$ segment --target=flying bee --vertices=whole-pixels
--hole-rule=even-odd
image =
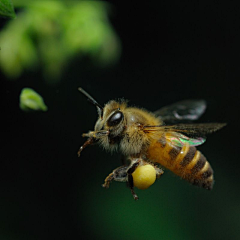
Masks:
[[[198,119],[204,112],[206,108],[206,104],[204,100],[185,100],[162,108],[155,112],[150,112],[146,110],[135,107],[128,107],[127,102],[123,100],[117,101],[111,100],[103,107],[85,91],[81,88],[78,90],[85,95],[90,102],[96,106],[99,116],[93,131],[83,134],[83,137],[88,137],[87,141],[80,148],[78,152],[78,157],[85,147],[94,143],[98,143],[107,150],[118,150],[130,161],[129,165],[124,165],[116,169],[107,177],[103,186],[107,188],[112,180],[127,182],[135,199],[139,199],[133,190],[134,186],[132,174],[138,166],[150,163],[155,167],[157,178],[164,173],[157,165],[160,164],[161,166],[170,170],[177,175],[191,183],[200,187],[210,190],[212,189],[214,181],[212,168],[210,164],[202,153],[196,149],[196,146],[203,144],[206,139],[206,134],[214,132],[226,125],[225,123],[200,123],[194,124],[186,122]]]

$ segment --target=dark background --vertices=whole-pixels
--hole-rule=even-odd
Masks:
[[[233,239],[239,239],[240,220],[239,147],[239,51],[240,37],[239,8],[226,2],[222,3],[216,1],[186,4],[179,0],[179,3],[128,4],[112,5],[110,17],[112,24],[122,43],[122,53],[120,61],[114,67],[101,69],[95,67],[87,60],[77,60],[71,63],[61,82],[55,85],[47,85],[39,73],[26,73],[16,81],[8,81],[1,73],[1,139],[0,184],[0,239],[76,239],[82,237],[86,239]],[[143,107],[151,111],[176,101],[192,98],[205,99],[209,106],[201,122],[228,122],[227,127],[209,137],[206,143],[199,148],[209,160],[215,172],[215,186],[211,192],[194,187],[168,172],[148,190],[137,190],[140,200],[135,202],[125,184],[113,183],[108,191],[101,187],[105,177],[115,168],[120,165],[119,155],[107,153],[97,146],[87,148],[79,159],[76,154],[79,147],[84,141],[80,134],[93,129],[97,116],[96,111],[77,90],[80,85],[102,104],[121,97],[129,99],[131,105]],[[19,109],[19,95],[22,87],[31,87],[42,95],[48,107],[48,112],[25,113]]]

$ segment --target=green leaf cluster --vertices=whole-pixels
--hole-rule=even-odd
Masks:
[[[0,67],[7,77],[12,78],[17,78],[26,70],[35,70],[40,67],[46,80],[58,80],[66,68],[74,57],[86,57],[99,66],[105,66],[113,63],[119,58],[120,50],[120,43],[108,19],[108,6],[105,2],[89,1],[71,1],[67,3],[60,1],[26,1],[26,4],[20,2],[14,6],[22,7],[19,13],[16,20],[11,20],[0,33],[0,44],[1,48],[0,55]]]
[[[12,2],[10,1],[12,0],[0,0],[0,16],[4,17],[15,18],[16,14],[15,16],[15,13]]]

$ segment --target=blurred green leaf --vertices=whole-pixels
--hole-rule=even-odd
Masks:
[[[47,107],[44,102],[42,97],[32,89],[30,88],[25,88],[21,91],[20,98],[20,108],[24,111],[28,111],[32,110],[37,111],[41,110],[43,111],[47,111]]]
[[[0,16],[14,18],[16,17],[12,2],[10,1],[12,0],[0,0]]]
[[[18,78],[25,70],[36,70],[40,67],[45,78],[49,81],[53,82],[59,80],[63,72],[75,57],[87,57],[94,64],[101,66],[111,65],[117,61],[120,55],[120,42],[111,25],[108,19],[108,4],[104,2],[90,1],[71,1],[67,2],[61,1],[17,1],[16,6],[21,7],[22,11],[18,15],[18,21],[10,21],[0,33],[1,50],[0,55],[0,67],[8,78]]]

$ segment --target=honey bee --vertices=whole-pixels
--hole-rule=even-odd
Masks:
[[[103,186],[107,188],[112,180],[119,181],[127,181],[135,200],[138,198],[133,189],[134,187],[132,173],[140,164],[151,163],[156,169],[157,178],[163,174],[162,169],[158,167],[158,164],[174,173],[194,185],[210,190],[212,189],[214,181],[212,168],[210,164],[202,153],[196,149],[196,146],[203,144],[206,139],[206,134],[214,132],[226,125],[225,123],[201,123],[193,124],[188,121],[197,120],[204,112],[206,108],[206,102],[203,100],[185,100],[162,108],[155,112],[150,112],[144,109],[135,107],[128,107],[125,100],[116,101],[112,100],[107,103],[103,107],[85,91],[81,88],[78,90],[85,95],[90,102],[96,106],[99,116],[93,131],[83,134],[83,136],[88,138],[86,142],[81,146],[78,152],[78,157],[86,146],[96,143],[99,143],[104,149],[112,151],[117,149],[131,162],[116,169],[107,177]]]

